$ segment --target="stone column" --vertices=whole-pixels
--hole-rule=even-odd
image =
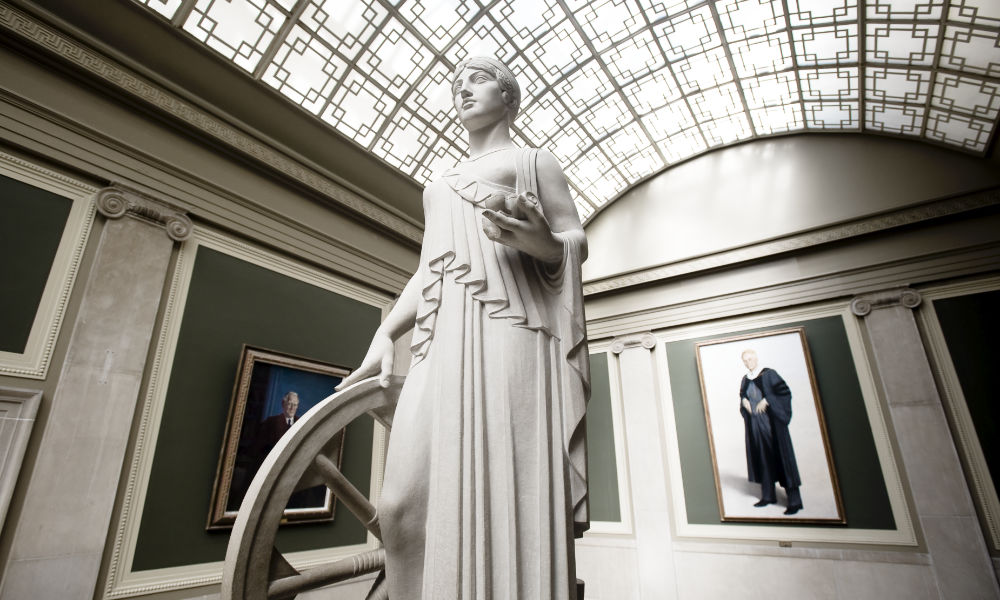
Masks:
[[[618,356],[626,437],[626,449],[631,477],[638,576],[639,598],[665,600],[676,598],[676,590],[672,544],[672,537],[665,458],[662,448],[662,407],[659,396],[657,369],[653,354],[657,345],[655,337],[650,333],[615,338],[610,350]]]
[[[98,212],[107,217],[71,335],[66,356],[48,412],[37,457],[30,478],[0,591],[0,598],[56,598],[68,600],[89,600],[93,598],[141,383],[173,246],[191,235],[192,223],[185,215],[168,206],[114,186],[99,191],[96,200]]]
[[[1000,598],[1000,592],[981,530],[925,350],[912,311],[920,305],[922,297],[913,289],[899,288],[858,296],[851,303],[851,311],[864,321],[901,455],[919,522],[941,598]]]

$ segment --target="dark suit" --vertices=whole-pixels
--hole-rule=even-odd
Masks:
[[[740,411],[745,423],[745,437],[748,477],[749,481],[761,484],[761,501],[772,502],[776,500],[774,486],[776,482],[784,487],[788,496],[788,507],[802,506],[799,490],[801,483],[788,426],[792,416],[791,393],[786,383],[773,369],[763,368],[755,379],[743,376],[740,389]],[[767,410],[760,414],[753,410],[760,401],[767,399]],[[743,398],[749,399],[752,411],[747,411],[742,402]]]
[[[258,427],[256,439],[259,446],[263,451],[262,458],[274,447],[281,438],[291,427],[287,422],[287,417],[283,413],[271,416],[261,421]],[[293,423],[298,420],[298,416],[292,417]]]
[[[281,438],[291,427],[285,415],[282,413],[266,418],[258,424],[256,441],[258,445],[259,458],[261,463]],[[295,492],[290,497],[287,508],[313,508],[323,505],[327,489],[323,486],[316,486]],[[301,418],[297,415],[292,418],[293,424]]]

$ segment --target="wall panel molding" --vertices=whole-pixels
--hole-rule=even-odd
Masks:
[[[12,155],[0,152],[0,174],[70,199],[72,204],[31,329],[24,352],[20,353],[0,351],[0,374],[33,379],[45,379],[69,300],[73,290],[82,257],[95,216],[95,187],[34,164]]]
[[[956,439],[956,445],[965,467],[971,493],[979,510],[991,553],[1000,553],[1000,500],[982,448],[942,329],[932,301],[985,292],[1000,290],[1000,278],[996,276],[926,287],[920,290],[925,301],[916,315],[942,395],[944,408],[948,414],[952,432]]]
[[[689,523],[681,471],[680,448],[677,433],[665,350],[653,354],[657,357],[658,372],[664,374],[659,380],[663,416],[662,433],[666,441],[672,513],[676,535],[681,538],[694,539],[746,540],[809,543],[862,544],[917,547],[918,541],[902,477],[901,463],[894,450],[872,367],[869,363],[867,349],[857,320],[844,302],[832,302],[793,310],[772,312],[674,328],[664,331],[654,332],[661,348],[664,343],[725,334],[736,331],[777,326],[809,319],[838,316],[843,320],[865,407],[896,527],[892,529],[846,529],[810,526],[789,527],[727,523],[718,525]]]
[[[42,391],[3,387],[0,391],[0,529],[2,529],[11,498],[13,494],[22,462],[35,421],[36,415],[41,402]]]
[[[615,453],[620,520],[616,522],[592,520],[590,529],[586,532],[584,538],[576,543],[587,543],[598,548],[608,543],[615,544],[610,540],[634,535],[632,487],[627,447],[627,436],[625,428],[623,395],[618,362],[618,353],[613,352],[607,343],[589,345],[590,355],[605,353],[607,358],[610,398],[611,427]]]
[[[113,526],[113,540],[107,566],[103,597],[109,599],[125,598],[137,595],[219,584],[222,576],[222,562],[216,562],[138,571],[132,569],[138,538],[140,524],[171,373],[171,368],[180,332],[184,310],[198,248],[206,247],[384,310],[390,303],[390,296],[363,288],[346,280],[291,260],[208,227],[198,226],[180,249],[165,306],[140,416],[118,520]],[[291,553],[284,555],[299,570],[327,563],[377,546],[377,541],[369,534],[366,544]],[[379,494],[387,436],[377,423],[373,442],[371,490],[373,499]]]

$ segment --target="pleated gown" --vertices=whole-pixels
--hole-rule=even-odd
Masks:
[[[573,540],[588,526],[584,413],[590,386],[580,276],[581,237],[558,234],[564,244],[564,257],[559,265],[546,265],[486,237],[481,226],[483,202],[491,193],[516,191],[469,175],[459,165],[425,189],[425,233],[419,272],[421,291],[412,343],[413,363],[401,393],[390,438],[379,516],[387,555],[386,572],[391,600],[576,600]],[[514,151],[519,191],[535,191],[535,149]]]

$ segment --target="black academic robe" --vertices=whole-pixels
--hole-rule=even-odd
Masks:
[[[287,417],[282,413],[268,417],[260,422],[257,428],[256,441],[261,454],[262,459],[291,427],[287,422]],[[297,414],[293,419],[293,422],[297,422],[299,418]]]
[[[769,485],[777,482],[787,489],[799,487],[801,483],[788,426],[792,416],[791,393],[786,383],[773,369],[763,368],[755,379],[742,378],[740,390],[740,411],[744,420],[748,477],[749,481]],[[753,409],[761,399],[767,399],[768,409],[762,414],[746,410],[742,404],[742,398],[748,398]]]

